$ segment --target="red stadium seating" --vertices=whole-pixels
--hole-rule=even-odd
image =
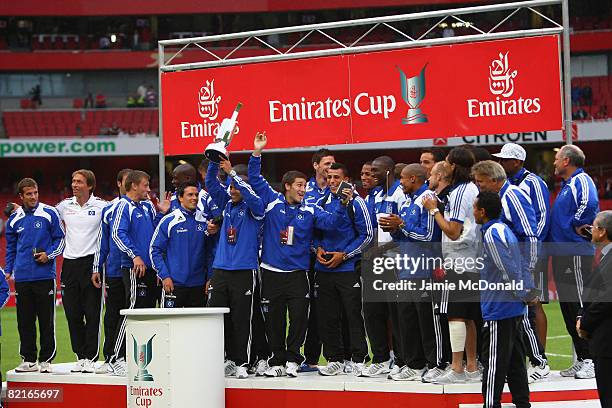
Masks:
[[[135,132],[142,127],[145,132],[157,134],[158,128],[158,111],[154,108],[141,108],[137,109],[116,109],[82,110],[78,109],[53,111],[47,110],[33,111],[29,110],[17,111],[6,111],[3,115],[3,120],[6,131],[8,137],[26,137],[30,136],[63,137],[98,136],[101,128],[108,128],[114,124],[127,131],[131,129]]]
[[[573,111],[574,113],[580,109],[584,109],[589,115],[589,120],[595,118],[600,109],[601,106],[606,106],[608,111],[608,118],[610,117],[612,108],[612,76],[600,76],[596,77],[588,77],[572,78],[572,87],[576,87],[583,88],[590,87],[592,91],[592,105],[584,104],[573,105]]]

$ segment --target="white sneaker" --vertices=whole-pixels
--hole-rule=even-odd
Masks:
[[[47,362],[41,362],[40,365],[40,372],[43,373],[52,373],[52,368],[51,363]]]
[[[355,376],[361,376],[361,373],[366,370],[366,366],[365,363],[356,363],[352,362],[353,368],[352,374]]]
[[[293,362],[287,362],[286,365],[286,372],[287,376],[292,377],[294,378],[298,376],[298,370],[299,366],[297,363]]]
[[[359,376],[364,377],[377,377],[377,376],[386,374],[390,372],[390,370],[387,363],[383,362],[384,363],[374,363],[370,364],[370,366],[363,370],[362,371],[359,375]]]
[[[455,372],[455,371],[451,369],[446,373],[438,378],[432,383],[437,384],[449,384],[466,383],[467,378],[465,372],[459,373]]]
[[[391,379],[395,381],[421,381],[426,369],[425,368],[421,369],[413,369],[407,366],[401,368],[400,372],[391,376]]]
[[[81,372],[83,371],[83,368],[86,360],[84,359],[79,359],[70,371],[74,373]]]
[[[590,379],[595,378],[595,370],[593,361],[590,359],[587,359],[583,360],[583,365],[581,369],[575,374],[575,378],[578,379]]]
[[[256,366],[255,369],[255,375],[258,376],[263,376],[265,372],[269,369],[268,361],[263,359],[258,361]]]
[[[111,374],[115,376],[126,377],[127,377],[127,362],[122,358],[121,358],[117,360],[111,365],[112,372]]]
[[[82,373],[94,373],[95,371],[95,369],[94,362],[88,359],[86,359],[83,364],[82,371]]]
[[[426,383],[430,383],[434,382],[434,380],[443,375],[447,372],[447,371],[438,367],[434,367],[433,369],[428,370],[424,376],[423,377],[422,381]]]
[[[388,379],[392,379],[393,375],[395,375],[399,374],[402,368],[397,365],[393,365],[393,366],[387,376]]]
[[[236,366],[235,374],[234,374],[237,379],[244,379],[248,378],[248,374],[247,369],[245,366],[238,366],[237,368]]]
[[[326,365],[319,368],[319,374],[325,376],[334,376],[340,373],[344,372],[345,364],[340,362],[335,361],[337,362],[331,362]]]
[[[576,360],[572,366],[565,370],[560,371],[560,375],[563,377],[575,377],[576,373],[580,371],[581,370],[584,363],[583,364],[583,361]]]
[[[37,372],[39,371],[39,367],[37,363],[35,361],[34,363],[28,362],[22,362],[20,365],[15,368],[15,372]]]
[[[105,362],[102,365],[95,369],[95,374],[108,374],[112,373],[112,368],[109,363]]]
[[[466,377],[466,382],[469,383],[474,383],[481,382],[482,380],[482,373],[478,368],[476,371],[472,372],[467,371],[467,368],[464,372]]]
[[[267,377],[279,377],[287,375],[285,367],[281,366],[272,366],[265,371],[264,375]]]
[[[353,373],[354,369],[354,363],[350,360],[344,360],[344,373],[349,374]]]
[[[234,375],[235,375],[237,367],[235,363],[231,360],[226,360],[224,366],[225,377],[230,377]]]
[[[544,366],[537,366],[539,365],[534,366],[530,365],[527,370],[528,378],[528,383],[531,384],[541,380],[548,376],[550,373],[550,369],[549,365],[545,362]]]

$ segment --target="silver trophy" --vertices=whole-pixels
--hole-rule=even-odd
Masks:
[[[137,374],[134,378],[135,381],[153,381],[154,379],[152,375],[148,372],[146,368],[152,360],[153,356],[152,346],[153,338],[156,336],[154,335],[150,338],[146,344],[139,345],[132,334],[134,350],[134,360],[138,368]]]
[[[224,119],[218,129],[216,138],[213,143],[210,143],[205,150],[205,155],[210,161],[218,164],[222,160],[228,160],[228,154],[227,149],[234,135],[237,122],[238,113],[242,107],[242,103],[238,103],[233,113],[231,118]]]
[[[407,78],[404,72],[398,67],[397,68],[400,73],[402,97],[408,106],[409,108],[406,118],[402,118],[402,124],[415,124],[428,122],[427,115],[421,111],[420,107],[426,95],[425,76],[425,71],[427,64],[425,64],[419,75],[409,78]]]

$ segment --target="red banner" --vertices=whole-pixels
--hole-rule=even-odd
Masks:
[[[238,119],[240,128],[229,149],[235,151],[252,149],[252,138],[257,130],[267,130],[270,148],[281,148],[473,135],[560,129],[562,125],[562,112],[558,36],[504,40],[296,60],[167,73],[162,74],[162,108],[165,155],[198,154],[211,142],[222,119],[230,116],[238,101],[244,104]]]

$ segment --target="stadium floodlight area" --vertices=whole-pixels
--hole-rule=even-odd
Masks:
[[[411,48],[559,34],[563,35],[563,73],[564,129],[571,129],[571,91],[568,0],[534,0],[478,6],[323,23],[190,38],[159,41],[159,79],[160,101],[163,96],[161,90],[161,74],[165,72],[192,70],[264,62],[278,61]],[[171,62],[186,49],[202,51],[201,61],[177,64]],[[448,37],[434,37],[438,28],[454,24],[462,28]],[[160,153],[160,186],[164,186],[165,158]],[[163,136],[162,115],[160,111],[160,152],[163,152]],[[556,8],[561,8],[562,22],[557,22],[552,14]],[[395,35],[395,42],[379,35],[383,31]],[[532,17],[537,17],[540,27],[532,26]],[[571,131],[566,133],[566,142],[571,145]],[[510,23],[520,21],[521,30]],[[415,34],[411,29],[419,26],[419,33]],[[280,47],[278,39],[282,36],[284,45]]]

